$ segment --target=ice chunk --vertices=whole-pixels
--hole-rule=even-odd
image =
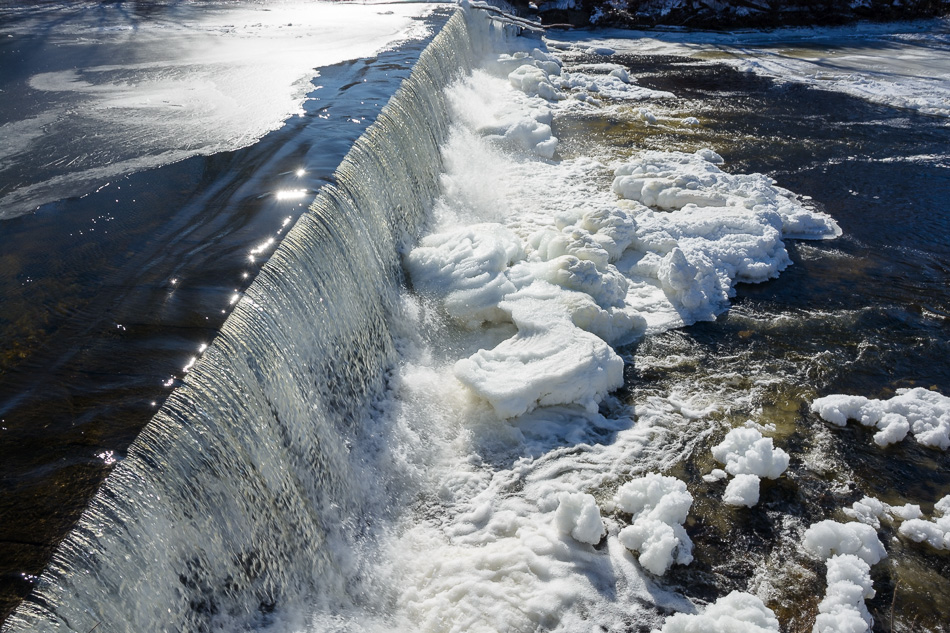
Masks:
[[[638,560],[643,567],[655,575],[663,575],[674,562],[685,565],[692,561],[692,543],[682,526],[685,521],[693,500],[684,483],[676,478],[651,473],[643,477],[625,483],[618,491],[615,497],[615,503],[622,511],[631,514],[631,524],[620,531],[618,538],[625,547],[639,553]]]
[[[521,241],[512,233],[499,224],[477,224],[448,232],[429,235],[409,255],[406,262],[413,285],[419,291],[439,298],[449,315],[468,327],[474,328],[483,322],[504,322],[509,320],[509,314],[498,307],[499,301],[516,289],[505,275],[510,265],[524,256]]]
[[[886,556],[886,551],[878,539],[876,531],[871,527],[862,523],[852,522],[844,524],[829,520],[824,520],[809,527],[805,532],[803,544],[805,550],[820,558],[827,559],[834,555],[847,554],[853,554],[870,565],[876,564]]]
[[[677,613],[667,618],[660,633],[776,633],[780,632],[779,623],[773,612],[756,596],[744,592],[734,591],[707,607],[702,614],[691,614]]]
[[[555,521],[558,528],[562,533],[571,535],[575,539],[581,542],[595,545],[599,542],[606,532],[599,509],[593,496],[589,494],[563,492],[558,495],[559,504],[555,514]]]
[[[490,350],[481,350],[455,364],[454,373],[459,380],[491,404],[497,414],[503,418],[515,417],[541,406],[577,403],[592,411],[607,393],[620,387],[623,382],[623,360],[602,339],[575,326],[565,308],[530,293],[517,293],[498,305],[509,313],[519,333]]]

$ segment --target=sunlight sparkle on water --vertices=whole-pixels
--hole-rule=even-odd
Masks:
[[[278,201],[279,200],[299,199],[303,197],[307,194],[307,189],[288,189],[286,190],[278,190],[275,195]]]

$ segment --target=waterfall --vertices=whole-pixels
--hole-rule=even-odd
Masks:
[[[354,448],[371,424],[380,424],[374,408],[387,389],[386,375],[399,357],[394,340],[402,275],[400,255],[420,234],[439,188],[440,146],[448,132],[444,87],[472,67],[484,43],[511,30],[469,10],[458,11],[423,53],[409,77],[338,168],[335,185],[324,188],[265,265],[206,352],[129,449],[59,549],[31,595],[7,621],[6,631],[68,630],[73,631],[203,631],[227,622],[241,628],[267,622],[267,615],[289,601],[316,596],[329,604],[351,601],[348,562],[331,543],[341,532],[353,535],[372,528],[369,506],[374,482]]]

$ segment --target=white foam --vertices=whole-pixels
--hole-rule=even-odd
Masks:
[[[568,534],[580,542],[597,545],[606,533],[606,529],[601,518],[599,509],[593,496],[588,494],[563,492],[558,495],[558,508],[555,514],[555,521],[561,532]]]
[[[509,418],[523,414],[540,406],[577,403],[594,412],[598,404],[609,392],[623,385],[623,361],[602,339],[575,326],[566,310],[559,310],[556,303],[557,291],[545,293],[551,286],[539,283],[507,298],[498,305],[509,313],[519,333],[490,350],[482,350],[456,363],[454,371],[460,381],[489,402],[500,417]]]
[[[921,514],[919,506],[915,506],[916,514],[912,511],[907,513],[908,519],[899,527],[900,534],[918,543],[925,542],[936,550],[950,550],[950,495],[946,495],[934,505],[934,518],[929,521],[919,518]]]
[[[810,526],[806,531],[803,540],[803,547],[810,553],[822,559],[828,559],[833,556],[843,554],[853,554],[871,566],[886,557],[886,551],[878,539],[876,531],[870,526],[858,522],[840,523],[830,520],[825,520]]]
[[[655,575],[664,575],[673,563],[688,565],[692,560],[692,543],[682,526],[693,500],[684,483],[672,477],[651,473],[643,477],[627,482],[618,490],[615,500],[617,507],[631,515],[631,524],[620,531],[618,538],[625,547],[639,553],[638,560],[643,567]]]
[[[677,613],[666,619],[660,633],[776,633],[780,632],[779,623],[773,612],[765,606],[761,599],[748,593],[733,591],[705,608],[702,614],[691,614]]]
[[[919,443],[944,450],[950,447],[950,399],[939,393],[922,388],[898,389],[896,396],[886,400],[869,399],[859,396],[831,395],[815,400],[810,409],[832,424],[844,426],[849,419],[858,420],[862,425],[880,429],[874,436],[874,442],[883,447],[902,440],[910,431]]]
[[[870,575],[870,566],[876,564],[887,555],[872,526],[859,522],[839,523],[828,519],[812,525],[806,530],[803,541],[803,549],[827,562],[827,587],[825,596],[819,604],[819,612],[813,629],[814,633],[835,633],[840,631],[862,633],[868,630],[872,621],[864,600],[875,596]],[[876,504],[870,503],[869,508],[876,511]]]
[[[760,478],[752,474],[738,474],[729,483],[726,488],[723,495],[723,502],[728,505],[752,507],[758,503],[760,492]]]
[[[864,633],[870,630],[872,619],[864,601],[875,596],[870,575],[870,564],[851,553],[832,556],[827,563],[827,587],[825,595],[818,607],[818,613],[813,629],[813,633]]]
[[[723,499],[726,504],[751,507],[759,502],[759,484],[762,477],[776,479],[784,473],[789,463],[789,455],[781,449],[774,448],[772,439],[763,437],[759,430],[749,427],[741,427],[730,430],[722,442],[712,448],[713,457],[725,466],[725,471],[735,477],[727,486]]]
[[[733,207],[662,210],[618,197],[608,184],[615,166],[591,157],[560,158],[555,133],[557,116],[604,107],[637,94],[635,79],[606,67],[568,70],[533,43],[522,42],[512,49],[496,52],[486,64],[446,92],[455,122],[443,150],[444,171],[430,235],[406,256],[419,335],[410,346],[413,358],[396,372],[394,414],[406,433],[405,458],[419,492],[419,510],[400,527],[381,558],[392,562],[393,603],[414,630],[464,631],[625,629],[633,616],[646,626],[661,624],[654,605],[677,611],[694,610],[688,601],[658,584],[657,576],[692,559],[692,544],[683,525],[693,499],[682,482],[656,473],[669,472],[687,451],[668,429],[692,424],[710,412],[709,404],[679,393],[638,403],[636,422],[610,393],[624,382],[620,346],[641,336],[716,315],[726,308],[735,283],[773,277],[791,229],[819,238],[838,234],[834,224],[777,187],[760,196],[767,209],[744,206],[757,193],[718,167],[721,193]],[[710,149],[682,161],[679,154],[654,154],[687,179],[696,160],[711,164],[717,157]],[[622,163],[643,160],[638,153]],[[584,93],[593,101],[571,98]]]

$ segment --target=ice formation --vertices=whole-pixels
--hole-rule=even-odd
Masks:
[[[91,191],[115,178],[190,158],[237,150],[253,144],[302,110],[318,69],[371,56],[401,40],[423,38],[428,32],[417,19],[433,10],[430,5],[400,4],[383,13],[374,6],[290,0],[270,5],[265,12],[253,2],[228,2],[227,10],[204,3],[186,3],[173,20],[134,19],[123,11],[65,11],[51,24],[48,36],[55,42],[83,41],[86,33],[96,32],[97,44],[113,50],[114,63],[93,66],[84,54],[72,55],[72,64],[58,68],[51,59],[39,67],[51,70],[22,78],[31,90],[45,95],[20,120],[4,121],[0,129],[3,144],[0,162],[13,155],[30,176],[0,191],[0,219],[33,212],[39,205]],[[77,145],[67,171],[49,162],[47,138],[81,139],[95,136],[97,145]],[[4,15],[3,26],[12,28],[13,22]]]
[[[678,611],[691,611],[691,604],[654,584],[674,563],[689,564],[693,545],[683,526],[693,499],[682,481],[648,472],[661,469],[663,448],[651,438],[649,405],[637,408],[638,421],[608,417],[612,392],[624,382],[621,347],[645,335],[716,316],[726,308],[735,283],[767,280],[788,264],[784,237],[832,238],[840,233],[834,222],[762,176],[732,176],[721,169],[722,159],[710,149],[689,153],[638,152],[611,166],[589,157],[561,158],[553,126],[558,116],[654,97],[673,97],[641,88],[623,68],[609,62],[569,67],[533,42],[497,55],[446,92],[455,123],[443,148],[444,170],[429,235],[404,257],[405,266],[418,308],[421,330],[437,329],[436,340],[417,363],[402,369],[397,408],[406,427],[415,428],[417,418],[433,419],[408,452],[432,450],[418,476],[433,479],[431,495],[439,500],[439,521],[413,523],[394,546],[404,589],[399,599],[417,630],[494,631],[508,629],[580,630],[595,621],[606,628],[624,628],[631,606],[642,599]],[[694,200],[663,198],[682,205],[663,208],[620,195],[604,181],[660,164],[672,187],[718,196],[719,206],[698,206]],[[734,595],[707,609],[707,615],[722,622],[755,620],[753,607]],[[622,484],[602,518],[594,495]],[[772,630],[769,612],[760,610],[760,630]],[[621,596],[604,603],[604,586]]]
[[[813,629],[813,633],[863,633],[870,629],[871,619],[864,600],[875,596],[870,575],[870,567],[887,556],[874,528],[864,523],[852,522],[844,524],[827,520],[811,525],[805,533],[803,543],[804,549],[827,563],[827,587],[825,596],[819,604],[819,612]],[[877,508],[874,503],[865,505],[873,512]]]
[[[761,478],[776,479],[784,473],[789,463],[789,455],[781,449],[773,448],[773,439],[763,437],[760,431],[751,427],[742,427],[730,430],[722,442],[712,448],[714,458],[725,466],[725,471],[735,477],[727,486],[723,498],[725,504],[751,507],[757,504],[759,499],[759,486]]]
[[[631,524],[620,531],[619,540],[628,549],[639,552],[639,563],[654,575],[663,575],[673,563],[686,565],[692,562],[692,543],[682,525],[685,521],[693,500],[684,483],[676,478],[651,473],[643,477],[627,482],[618,491],[614,501],[619,509],[631,515]]]
[[[895,396],[887,400],[869,399],[861,396],[831,395],[815,400],[810,408],[825,420],[838,426],[845,426],[849,419],[857,420],[865,426],[879,429],[874,436],[875,443],[884,446],[900,441],[910,432],[920,444],[946,450],[950,445],[950,398],[937,392],[922,388],[898,389]]]
[[[917,516],[906,520],[900,527],[900,534],[916,542],[925,542],[935,549],[940,550],[950,550],[950,495],[946,495],[934,505],[934,518],[930,521],[922,519]]]
[[[773,612],[765,606],[759,597],[743,592],[734,591],[710,605],[700,614],[692,614],[678,613],[668,617],[659,633],[776,633],[780,632],[779,623]]]
[[[738,70],[773,78],[778,81],[802,83],[816,89],[840,92],[872,102],[944,117],[950,116],[950,88],[946,76],[934,70],[946,67],[948,51],[942,34],[930,33],[913,26],[902,32],[902,26],[890,24],[885,31],[866,24],[862,28],[840,27],[734,32],[715,33],[665,32],[654,31],[638,33],[639,37],[606,40],[615,49],[623,53],[695,56],[700,51],[716,51],[718,62],[732,65]],[[581,34],[564,33],[556,36],[565,44]],[[878,54],[882,46],[893,49],[895,54],[884,57]],[[843,48],[847,48],[848,54],[828,53]]]

